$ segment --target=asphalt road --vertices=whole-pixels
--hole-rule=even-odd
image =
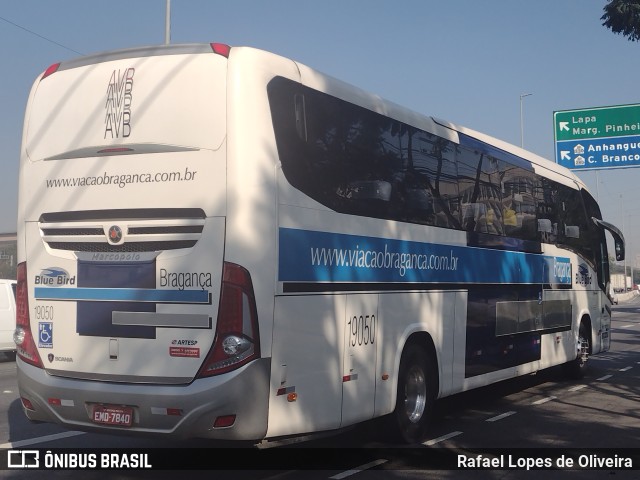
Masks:
[[[109,471],[108,478],[174,478],[176,474],[190,478],[253,478],[275,480],[309,478],[397,479],[428,478],[442,479],[457,478],[501,479],[522,478],[593,478],[624,479],[639,478],[640,472],[616,468],[561,470],[555,464],[548,470],[507,469],[509,458],[505,457],[501,466],[481,470],[467,469],[463,471],[442,469],[461,453],[466,458],[499,457],[504,453],[514,453],[513,462],[552,457],[555,463],[560,455],[578,461],[577,455],[587,455],[580,461],[598,461],[602,457],[623,461],[627,453],[634,456],[635,467],[640,469],[638,452],[623,449],[640,447],[640,296],[614,308],[611,351],[592,357],[587,375],[580,381],[568,381],[559,367],[438,401],[429,436],[423,443],[409,447],[388,443],[382,422],[372,422],[342,434],[300,444],[264,450],[219,448],[229,445],[200,440],[176,441],[71,432],[55,425],[29,423],[22,413],[18,399],[14,360],[0,359],[0,411],[8,413],[0,416],[0,446],[4,449],[52,449],[69,453],[100,449],[125,448],[137,453],[152,449],[155,459],[165,465],[179,465],[185,472]],[[18,470],[0,472],[0,478],[104,478],[106,472],[65,470],[29,472]],[[195,465],[206,465],[212,471],[204,472],[188,470]]]

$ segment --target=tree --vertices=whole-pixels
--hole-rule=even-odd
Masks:
[[[610,0],[604,7],[604,14],[601,18],[604,26],[610,29],[617,34],[621,34],[626,37],[631,41],[640,41],[640,0]]]

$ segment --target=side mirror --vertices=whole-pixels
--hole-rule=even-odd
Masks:
[[[622,233],[618,228],[611,224],[602,220],[592,217],[592,221],[598,226],[605,229],[610,232],[614,240],[616,259],[617,261],[621,261],[625,259],[625,244],[624,237]]]

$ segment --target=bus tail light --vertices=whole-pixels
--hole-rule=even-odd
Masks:
[[[213,428],[228,428],[234,425],[236,419],[236,415],[232,415],[228,415],[220,416],[216,418],[214,423]]]
[[[202,366],[197,376],[199,378],[216,375],[230,371],[248,363],[260,355],[257,312],[255,298],[250,274],[246,269],[236,264],[225,262],[223,268],[222,283],[215,339],[213,345]]]
[[[39,368],[44,368],[35,343],[30,324],[30,320],[28,300],[27,269],[26,261],[17,265],[16,307],[16,329],[14,333],[14,339],[17,355],[24,361]]]
[[[41,81],[43,80],[54,73],[58,70],[61,64],[62,63],[57,63],[50,65],[45,71],[40,80]]]
[[[21,402],[24,408],[31,411],[35,411],[35,408],[30,400],[24,397],[21,397]]]
[[[229,56],[231,47],[228,45],[220,43],[210,43],[210,45],[212,49],[215,53],[225,57],[228,58]]]

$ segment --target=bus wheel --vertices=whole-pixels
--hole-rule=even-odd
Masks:
[[[434,380],[436,377],[433,362],[423,349],[416,345],[409,345],[404,350],[401,357],[398,382],[396,406],[392,418],[398,440],[408,443],[416,443],[424,438],[436,396]]]
[[[588,356],[591,350],[591,338],[588,324],[582,320],[579,329],[578,341],[576,347],[577,351],[576,358],[565,365],[565,371],[568,377],[575,379],[581,379],[584,377],[587,367],[587,362]]]

